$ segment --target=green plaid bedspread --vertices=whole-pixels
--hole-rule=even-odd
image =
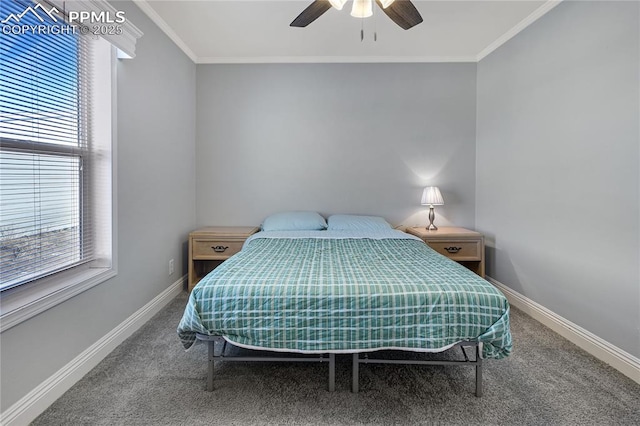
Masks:
[[[397,349],[417,351],[441,351],[462,340],[476,339],[483,343],[483,358],[502,358],[509,355],[512,346],[509,325],[509,305],[503,294],[489,283],[460,265],[435,252],[421,241],[399,237],[386,239],[350,238],[341,239],[289,238],[256,238],[246,244],[244,249],[203,278],[193,290],[178,328],[178,334],[185,348],[191,347],[196,339],[196,333],[224,336],[230,342],[244,347],[307,353],[346,352],[359,352],[383,349]]]

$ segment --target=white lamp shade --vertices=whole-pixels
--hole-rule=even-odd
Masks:
[[[335,9],[339,10],[343,10],[342,9],[347,0],[329,0],[330,3]]]
[[[369,17],[373,15],[373,0],[354,0],[352,9],[351,16],[359,18],[364,18]]]
[[[424,188],[421,203],[423,205],[443,205],[444,201],[441,193],[438,187],[430,186]]]

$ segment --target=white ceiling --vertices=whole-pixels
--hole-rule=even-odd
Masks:
[[[412,0],[425,21],[409,30],[402,30],[377,7],[374,17],[362,20],[350,16],[351,2],[347,3],[342,11],[331,9],[306,28],[293,28],[288,25],[313,0],[233,0],[133,0],[195,63],[336,62],[474,62],[478,61],[557,5],[560,1],[502,0],[497,1],[477,0]],[[363,26],[365,39],[361,42],[360,31]],[[377,32],[377,41],[373,40],[373,32]]]

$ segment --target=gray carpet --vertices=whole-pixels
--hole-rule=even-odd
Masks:
[[[481,399],[474,396],[474,375],[472,367],[361,365],[359,394],[350,393],[350,356],[338,356],[336,392],[327,392],[327,364],[216,363],[216,390],[211,393],[204,391],[206,372],[206,347],[202,345],[189,352],[184,352],[175,331],[186,302],[186,295],[181,294],[140,330],[120,346],[32,423],[38,425],[258,425],[266,424],[329,425],[449,424],[454,425],[640,425],[640,386],[517,310],[512,309],[512,331],[514,339],[514,353],[507,359],[485,361],[484,395]]]

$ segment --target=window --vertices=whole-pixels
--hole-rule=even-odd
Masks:
[[[113,261],[112,192],[112,104],[115,49],[102,38],[82,36],[65,23],[62,15],[50,13],[55,8],[45,3],[34,3],[28,0],[1,0],[0,17],[5,26],[18,21],[17,30],[9,31],[4,26],[0,40],[0,188],[0,283],[3,330],[114,275]],[[29,26],[48,27],[35,31],[19,31]],[[8,322],[7,315],[22,312]],[[55,26],[68,28],[64,31],[56,30]]]
[[[26,31],[18,34],[3,34],[1,45],[0,84],[0,136],[2,143],[0,150],[0,198],[2,202],[0,209],[0,289],[6,289],[91,260],[93,256],[92,244],[90,203],[86,202],[90,188],[89,121],[90,113],[87,99],[91,98],[90,45],[85,38],[72,34],[39,34]],[[2,16],[18,15],[30,5],[27,1],[2,2]],[[26,14],[20,21],[21,25],[40,25],[36,14]],[[56,23],[51,20],[45,20],[49,28]]]

